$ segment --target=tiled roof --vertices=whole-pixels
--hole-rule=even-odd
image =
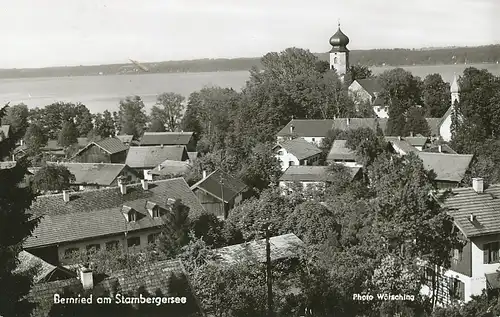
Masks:
[[[377,123],[384,133],[385,130],[387,119],[381,118],[336,118],[333,124],[332,129],[336,129],[344,131],[355,129],[364,128],[369,128],[374,131],[378,130],[377,129]]]
[[[191,185],[191,189],[194,190],[197,188],[209,193],[216,197],[220,199],[224,198],[224,201],[227,202],[239,194],[247,189],[247,186],[241,181],[218,169],[210,174],[208,176],[192,186]]]
[[[145,132],[142,138],[141,137],[140,145],[187,145],[190,141],[194,132]]]
[[[7,138],[9,137],[10,129],[10,125],[0,125],[0,133],[1,131],[0,136],[3,132],[3,137]],[[0,139],[1,141],[1,137]]]
[[[289,153],[295,156],[298,160],[302,160],[317,155],[321,153],[321,151],[318,147],[302,138],[296,138],[296,139],[280,141],[274,148],[280,147],[285,149]]]
[[[118,187],[109,188],[71,193],[70,202],[64,202],[62,194],[38,196],[31,208],[31,212],[36,216],[44,215],[34,232],[32,237],[28,238],[25,244],[26,248],[76,240],[109,234],[113,234],[160,225],[162,220],[150,217],[145,207],[148,201],[156,203],[160,206],[165,206],[168,199],[180,199],[184,205],[190,208],[189,215],[193,217],[201,214],[204,210],[200,203],[183,178],[172,179],[150,182],[148,191],[144,191],[140,184],[128,185],[126,194],[122,195]],[[134,223],[128,223],[127,229],[125,225],[125,219],[121,212],[122,206],[128,206],[134,208],[139,214],[138,220]],[[141,219],[140,214],[144,215]]]
[[[429,138],[425,137],[422,137],[417,136],[413,137],[405,137],[404,140],[408,142],[411,145],[415,147],[418,146],[418,147],[422,147],[427,143],[429,142]]]
[[[149,293],[155,295],[158,291],[164,296],[175,296],[169,288],[171,284],[170,281],[172,274],[179,278],[180,276],[188,277],[181,260],[167,260],[150,263],[136,270],[124,270],[113,273],[98,282],[94,276],[94,283],[93,293],[96,296],[102,296],[106,294],[112,295],[119,293],[130,296],[143,289]],[[53,297],[55,293],[62,293],[68,289],[75,292],[75,294],[83,294],[84,291],[80,281],[76,278],[39,284],[32,287],[27,298],[31,301],[39,304],[32,314],[33,317],[44,317],[48,315],[53,304]],[[192,290],[188,289],[188,292],[192,293]],[[181,294],[181,296],[185,296],[189,294]],[[193,310],[200,310],[198,307]]]
[[[148,173],[152,175],[182,175],[186,173],[190,170],[191,166],[189,162],[185,161],[178,161],[166,160],[160,164],[152,170],[151,169]]]
[[[46,162],[49,164],[57,164],[65,166],[71,173],[75,175],[75,184],[81,184],[106,186],[110,186],[121,173],[125,168],[129,168],[124,164],[98,163],[66,163]]]
[[[336,179],[329,178],[326,172],[327,166],[289,166],[283,174],[279,180],[281,181],[294,182],[316,182],[333,181]],[[352,178],[353,178],[357,175],[361,168],[359,167],[346,167],[348,168]]]
[[[441,146],[441,150],[440,152],[439,145],[434,145],[424,149],[423,151],[426,152],[439,153],[454,154],[458,154],[457,152],[453,150],[450,146],[446,144],[442,144]]]
[[[451,116],[453,109],[453,108],[454,107],[450,106],[445,113],[440,119],[439,123],[439,127],[441,127],[441,126],[446,119],[447,117]]]
[[[125,151],[129,148],[120,140],[120,139],[112,137],[113,138],[109,138],[103,139],[97,142],[94,143],[110,154],[113,154]]]
[[[440,126],[442,118],[426,118],[427,123],[429,127],[431,134],[431,136],[436,136],[436,137],[440,136]]]
[[[484,189],[484,193],[476,193],[473,188],[453,188],[450,196],[448,196],[444,202],[443,206],[447,208],[449,213],[453,218],[456,224],[467,237],[471,237],[490,234],[496,234],[500,233],[500,184],[496,184]],[[475,216],[476,220],[473,224],[470,220],[471,213]]]
[[[175,145],[169,146],[134,146],[130,147],[127,156],[125,163],[132,168],[153,168],[157,166],[166,160],[180,161],[184,161],[188,159],[187,152],[185,146]]]
[[[377,78],[368,78],[366,79],[361,79],[355,80],[373,97],[375,97],[375,94],[381,92],[382,88]]]
[[[249,262],[266,262],[266,241],[263,239],[254,241],[220,248],[213,251],[216,256],[221,262],[230,264],[240,262],[248,263]],[[291,233],[283,235],[272,237],[270,239],[271,260],[273,261],[288,258],[297,257],[300,249],[305,244],[295,234]]]
[[[57,140],[48,140],[46,146],[42,147],[41,150],[46,151],[59,151],[63,150],[63,147],[59,145]]]
[[[408,154],[412,152],[416,153],[420,151],[411,145],[405,138],[393,137],[385,137],[385,140],[390,143],[393,147],[399,154],[404,154],[402,155]]]
[[[188,156],[190,161],[193,162],[199,157],[199,152],[188,152]]]
[[[350,149],[346,147],[346,140],[335,140],[329,153],[327,157],[327,161],[336,161],[340,160],[345,161],[354,161],[356,158],[355,152]]]
[[[418,156],[421,158],[426,169],[434,171],[437,174],[436,181],[443,181],[458,182],[462,181],[469,166],[473,158],[473,155],[449,154],[440,153],[418,152]]]
[[[124,143],[130,143],[133,139],[133,135],[117,135],[119,136],[114,136],[118,139]]]
[[[290,135],[290,127],[293,125],[294,129],[293,133],[300,137],[325,137],[330,129],[332,128],[333,123],[333,119],[315,120],[301,120],[293,119],[282,129],[278,132],[277,136],[285,136]]]
[[[14,272],[15,273],[21,272],[25,272],[35,267],[38,267],[38,270],[34,277],[34,283],[37,283],[46,279],[48,275],[52,273],[57,267],[46,262],[40,258],[26,251],[21,251],[18,256],[19,264]]]

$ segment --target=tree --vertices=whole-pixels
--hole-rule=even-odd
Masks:
[[[258,192],[259,192],[267,188],[272,183],[277,183],[282,171],[279,162],[272,153],[272,144],[259,144],[254,147],[245,161],[244,161],[242,169],[240,173],[241,178],[249,187]]]
[[[5,116],[2,118],[1,123],[5,125],[9,125],[12,132],[20,131],[23,136],[28,126],[28,117],[29,113],[27,105],[21,103],[21,104],[10,106],[7,108]]]
[[[153,119],[151,123],[151,125],[148,130],[148,131],[153,132],[164,132],[166,131],[165,127],[163,123],[160,119]]]
[[[28,155],[33,156],[40,154],[40,149],[46,145],[48,140],[47,136],[42,128],[36,123],[31,123],[28,128],[24,137]]]
[[[75,125],[72,121],[68,121],[63,124],[61,131],[60,129],[58,140],[58,144],[66,148],[78,142],[77,138],[78,136],[78,132]]]
[[[451,93],[450,92],[450,86],[448,83],[444,82],[440,74],[436,73],[434,74],[430,74],[426,76],[423,82],[422,96],[423,102],[423,106],[425,110],[425,117],[431,117],[438,118],[442,117],[451,105],[450,100]]]
[[[387,143],[383,137],[376,135],[374,131],[368,128],[361,128],[348,131],[346,137],[346,147],[352,150],[356,153],[357,161],[367,168],[374,162],[377,157],[387,151]]]
[[[45,165],[38,170],[33,177],[33,181],[32,185],[34,190],[38,192],[59,191],[65,190],[70,188],[71,183],[75,181],[75,177],[65,166],[59,165]]]
[[[98,113],[94,115],[94,135],[100,136],[102,138],[106,138],[110,137],[115,136],[116,132],[116,130],[114,120],[112,115],[110,111],[106,110],[102,113]]]
[[[183,104],[185,99],[185,97],[179,94],[169,92],[171,93],[163,93],[157,96],[157,101],[156,105],[152,107],[151,113],[151,117],[159,119],[166,127],[168,131],[176,131],[178,128],[185,108]]]
[[[56,102],[34,112],[35,117],[29,116],[35,120],[41,127],[45,129],[49,139],[57,139],[60,131],[64,123],[72,120],[75,124],[77,132],[77,136],[86,136],[93,127],[92,122],[92,118],[90,112],[86,106],[80,103],[75,104],[62,102]]]
[[[426,136],[430,136],[431,133],[427,121],[424,116],[423,109],[416,107],[411,107],[408,111],[405,128],[403,136],[407,136],[419,134]]]
[[[178,200],[173,203],[170,207],[171,216],[167,224],[163,228],[157,242],[157,248],[160,253],[167,258],[175,258],[181,251],[182,247],[186,245],[189,241],[189,236],[190,220],[188,217],[189,211],[187,207]]]
[[[361,65],[351,65],[346,75],[345,82],[348,87],[354,80],[370,78],[373,76],[371,71],[368,67]]]
[[[27,161],[21,158],[13,168],[7,169],[0,169],[0,211],[0,285],[0,316],[28,316],[34,307],[26,297],[33,283],[33,272],[19,272],[15,270],[19,267],[18,255],[26,238],[30,236],[39,222],[29,211],[35,195],[29,187],[20,187],[15,185],[21,183],[27,173]],[[0,158],[5,159],[15,147],[15,142],[22,137],[22,131],[17,130],[7,139],[0,141]],[[7,110],[4,106],[0,111],[0,118],[4,117]]]
[[[120,132],[123,134],[133,135],[135,139],[138,138],[143,134],[147,121],[147,119],[144,108],[145,108],[144,104],[142,100],[139,96],[128,96],[124,100],[120,100],[119,121],[121,128]]]
[[[93,129],[93,120],[92,122],[93,117],[88,108],[84,105],[78,102],[74,107],[74,121],[78,136],[79,137],[86,137],[89,132]]]

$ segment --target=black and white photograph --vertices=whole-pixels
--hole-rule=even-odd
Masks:
[[[500,317],[500,0],[311,0],[0,0],[0,142],[0,317],[92,317],[96,316],[199,317]]]

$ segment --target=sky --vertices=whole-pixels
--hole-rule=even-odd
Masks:
[[[474,46],[500,43],[500,0],[253,0],[0,0],[0,38],[3,44],[0,54],[0,68],[20,68],[118,63],[127,63],[129,58],[143,62],[213,58],[258,57],[270,51],[279,51],[292,46],[309,49],[313,52],[327,52],[330,48],[327,40],[336,30],[339,19],[343,32],[350,37],[349,49],[394,48],[412,48],[454,46]]]

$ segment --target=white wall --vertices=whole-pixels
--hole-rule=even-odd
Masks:
[[[338,76],[346,74],[347,70],[347,57],[346,52],[334,52],[330,53],[330,70],[333,66],[337,72]],[[337,58],[337,63],[334,62],[335,58]]]
[[[282,151],[282,155],[278,154],[277,153],[276,157],[281,163],[282,172],[283,171],[285,171],[290,165],[289,166],[289,161],[293,161],[293,165],[299,165],[299,160],[293,155],[289,153],[283,148],[282,148],[278,151]]]
[[[355,81],[348,87],[348,92],[350,96],[355,102],[366,101],[372,101],[372,98],[370,94],[356,81]]]
[[[318,146],[322,145],[321,144],[321,142],[324,138],[324,136],[320,136],[322,137],[303,137],[303,139],[310,143],[314,144]]]
[[[148,172],[152,171],[152,169],[150,170],[149,168],[148,170],[144,170],[143,172],[144,176],[144,179],[149,181],[153,181],[153,175],[149,174]]]
[[[440,135],[443,139],[443,140],[447,142],[451,141],[451,123],[452,125],[451,115],[448,115],[445,119],[442,124],[439,128]]]
[[[376,115],[380,118],[389,118],[388,111],[387,107],[386,106],[383,110],[381,106],[374,106],[373,108]]]

